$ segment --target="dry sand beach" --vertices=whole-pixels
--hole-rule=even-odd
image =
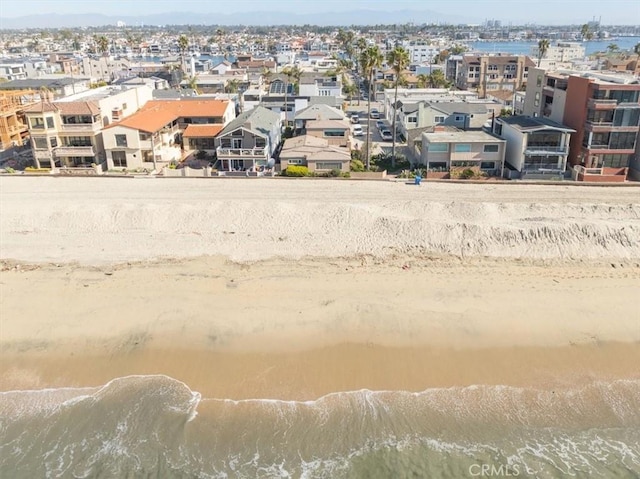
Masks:
[[[8,391],[53,389],[69,400],[121,377],[163,375],[178,381],[204,399],[234,400],[255,399],[315,401],[339,392],[370,391],[426,392],[446,388],[467,393],[477,387],[524,388],[517,391],[542,391],[575,397],[576,391],[607,383],[609,400],[640,405],[640,307],[637,298],[640,282],[640,189],[568,186],[424,184],[418,187],[399,182],[155,179],[0,178],[1,315],[0,388]],[[640,422],[637,412],[620,413],[584,413],[584,417],[602,418],[602,427]],[[625,459],[628,471],[640,470],[640,452]],[[202,402],[197,410],[207,417],[217,406]],[[295,475],[308,466],[299,465],[286,469]],[[531,411],[546,403],[536,396]]]

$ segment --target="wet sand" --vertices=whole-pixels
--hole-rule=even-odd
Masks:
[[[383,259],[370,257],[291,260],[283,259],[238,263],[217,257],[98,266],[4,263],[2,275],[2,334],[0,340],[0,388],[4,390],[103,385],[111,379],[130,375],[164,374],[179,380],[208,398],[267,398],[309,400],[332,392],[364,389],[421,391],[429,388],[489,384],[547,388],[570,387],[598,380],[640,378],[640,322],[637,302],[633,301],[640,275],[640,267],[633,264],[545,264],[499,260],[396,256]]]

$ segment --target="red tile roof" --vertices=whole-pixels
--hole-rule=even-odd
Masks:
[[[215,137],[222,130],[223,126],[222,124],[203,124],[201,125],[189,124],[183,133],[183,137],[188,138],[204,138]]]
[[[150,133],[156,132],[166,125],[180,118],[184,118],[188,117],[193,118],[215,117],[222,118],[228,106],[229,102],[225,100],[210,99],[206,100],[158,100],[150,101],[142,108],[137,112],[117,123],[112,123],[108,128],[116,126],[122,126]]]

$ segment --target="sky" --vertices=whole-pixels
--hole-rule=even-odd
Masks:
[[[14,17],[32,14],[102,13],[109,15],[143,15],[154,13],[179,11],[183,12],[234,13],[248,10],[257,11],[294,11],[300,13],[334,12],[357,10],[430,10],[441,13],[477,18],[476,23],[481,23],[486,19],[496,19],[505,22],[523,22],[557,24],[578,24],[585,23],[595,17],[602,17],[602,24],[640,24],[640,1],[635,0],[449,0],[242,0],[38,0],[0,0],[0,17]],[[550,11],[554,17],[549,18]]]

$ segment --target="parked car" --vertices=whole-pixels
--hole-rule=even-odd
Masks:
[[[379,119],[380,117],[380,115],[377,109],[371,109],[370,116],[371,119]]]
[[[388,130],[382,130],[381,132],[381,136],[383,141],[392,141],[393,139],[393,137],[390,131]]]
[[[384,128],[386,128],[384,120],[379,119],[379,120],[376,121],[376,127],[380,130]]]
[[[360,124],[356,124],[353,128],[353,136],[355,137],[364,135],[364,132],[362,127]]]
[[[360,118],[358,114],[352,114],[351,117],[351,123],[358,124],[360,120]]]

